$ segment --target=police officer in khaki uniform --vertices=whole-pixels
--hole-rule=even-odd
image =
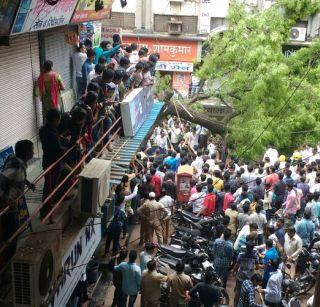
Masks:
[[[155,200],[156,196],[154,192],[149,192],[149,199],[138,209],[138,213],[145,222],[145,226],[146,236],[148,242],[153,242],[153,237],[155,231],[157,238],[159,244],[163,244],[163,238],[161,221],[167,218],[168,212],[163,205]]]

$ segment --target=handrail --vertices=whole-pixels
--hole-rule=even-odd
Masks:
[[[75,144],[67,150],[63,155],[54,162],[47,168],[36,177],[32,183],[35,184],[37,183],[49,172],[59,163],[76,147],[76,144]],[[27,188],[22,195],[18,196],[18,197],[15,201],[15,202],[21,199],[26,193],[30,191],[30,188]],[[6,212],[9,210],[10,206],[8,206],[0,212],[0,217]],[[83,137],[82,137],[78,140],[82,140]]]
[[[32,182],[32,184],[36,184],[50,171],[65,157],[75,148],[76,144],[75,144],[70,148],[59,158],[51,165],[37,176]],[[24,190],[23,194],[22,194],[16,198],[14,202],[16,202],[20,200],[23,196],[31,190],[31,189],[28,188]],[[94,125],[92,125],[92,128],[96,128],[100,122],[101,123],[106,117],[105,115],[101,117],[100,117]],[[0,211],[0,217],[4,215],[10,208],[10,206],[9,205],[4,208],[4,209]],[[80,141],[85,137],[83,136],[79,138],[78,141]],[[129,92],[125,94],[125,97],[132,91],[131,89]]]
[[[77,178],[68,189],[60,199],[50,211],[42,220],[41,222],[42,224],[46,222],[61,204],[65,198],[71,191],[76,184],[78,183],[79,179],[80,178]],[[121,128],[119,128],[113,135],[109,140],[103,147],[99,153],[98,153],[97,157],[100,156],[105,148],[106,148],[117,135]],[[79,164],[73,169],[75,170],[81,166],[82,162],[80,163],[79,161]]]
[[[29,217],[16,231],[3,245],[0,250],[1,255],[4,251],[21,232],[24,231],[29,224],[33,219],[55,194],[66,182],[74,173],[81,164],[89,157],[96,147],[96,146],[100,144],[104,139],[111,131],[119,122],[120,122],[121,118],[120,116],[112,125],[102,136],[90,150],[84,155],[80,161],[76,166],[59,184],[46,198],[35,210]]]
[[[75,148],[77,144],[75,144],[67,150],[63,155],[54,162],[47,168],[42,172],[33,180],[32,184],[36,184],[49,172],[59,163]],[[28,188],[24,190],[23,194],[22,194],[16,198],[14,202],[16,202],[20,200],[23,196],[31,190],[32,189]],[[0,217],[6,213],[10,208],[10,206],[8,205],[1,211],[0,212]],[[106,116],[102,116],[92,127],[94,128],[105,119]],[[81,136],[78,140],[78,142],[83,140],[85,136]]]

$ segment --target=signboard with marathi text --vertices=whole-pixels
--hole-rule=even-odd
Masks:
[[[6,36],[10,34],[11,26],[13,22],[19,3],[19,1],[6,0],[2,0],[1,2],[0,0],[0,36]]]
[[[169,40],[148,38],[127,37],[123,37],[122,41],[125,44],[130,44],[134,42],[138,44],[138,49],[144,46],[149,49],[149,53],[160,53],[160,61],[173,61],[192,62],[197,59],[197,54],[198,42],[196,41],[173,40]]]
[[[176,62],[162,61],[158,61],[156,65],[156,70],[162,71],[166,71],[185,72],[193,72],[193,63],[187,62]]]
[[[78,1],[76,0],[61,0],[53,6],[48,4],[45,0],[22,0],[11,31],[11,34],[16,34],[37,31],[43,30],[68,24],[74,11],[76,5]]]
[[[112,7],[113,0],[104,0],[103,2],[104,8],[98,11],[95,10],[95,1],[89,0],[80,0],[72,17],[71,22],[72,23],[79,23],[89,21],[99,20],[107,18],[109,18],[111,5]]]

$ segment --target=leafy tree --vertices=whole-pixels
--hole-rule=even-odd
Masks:
[[[172,79],[170,75],[161,76],[159,72],[157,71],[155,76],[156,78],[154,93],[160,100],[164,100],[164,102],[167,98],[172,96],[172,92],[171,83]]]
[[[316,40],[307,48],[302,48],[289,57],[285,57],[282,48],[289,40],[290,29],[298,21],[315,13],[320,10],[320,0],[279,0],[276,4],[264,11],[249,12],[245,6],[234,1],[230,7],[228,18],[229,30],[223,34],[213,36],[210,41],[211,50],[205,57],[198,74],[201,79],[213,80],[219,84],[214,94],[230,106],[230,114],[228,126],[228,139],[240,157],[253,158],[261,154],[268,143],[272,143],[283,152],[291,152],[295,148],[305,142],[313,144],[320,139],[320,76],[320,41]]]

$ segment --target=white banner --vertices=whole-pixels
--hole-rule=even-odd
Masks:
[[[205,34],[210,33],[211,27],[211,14],[212,4],[212,0],[200,0],[200,9],[199,28],[199,33],[201,34]]]
[[[158,61],[156,65],[156,70],[162,71],[166,71],[185,72],[193,72],[193,63],[187,62],[176,62],[162,61]]]
[[[101,218],[89,218],[85,224],[86,226],[82,228],[74,241],[73,241],[68,250],[62,257],[62,268],[65,273],[65,277],[60,283],[56,292],[51,302],[50,307],[59,307],[66,306],[77,284],[86,268],[86,265],[90,260],[95,251],[98,246],[101,239]]]

